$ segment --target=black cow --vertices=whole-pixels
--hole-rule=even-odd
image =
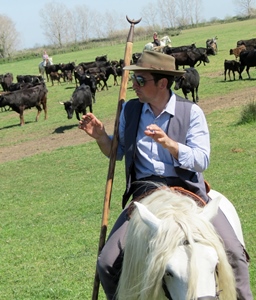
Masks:
[[[111,62],[109,61],[96,61],[92,62],[83,62],[79,63],[77,67],[82,67],[85,73],[89,68],[99,67],[98,68],[104,67],[111,66]]]
[[[15,91],[28,88],[38,85],[38,82],[30,83],[32,82],[21,82],[23,83],[18,82],[16,83],[12,83],[9,88],[9,91]]]
[[[113,75],[115,79],[117,75],[116,71],[116,67],[112,66],[106,66],[108,67],[104,67],[98,68],[99,67],[93,68],[88,68],[90,69],[86,70],[86,74],[91,74],[95,76],[98,83],[99,83],[102,81],[103,81],[104,84],[103,85],[99,84],[101,85],[101,90],[104,90],[105,86],[108,91],[108,87],[107,82],[109,78],[110,75]]]
[[[75,67],[75,62],[70,62],[66,64],[62,63],[60,65],[60,69],[62,73],[65,73],[65,71],[71,71],[72,75],[74,71],[74,70],[76,66]]]
[[[7,73],[2,76],[1,77],[1,83],[3,91],[9,91],[9,88],[13,82],[13,74],[11,73]]]
[[[138,60],[142,54],[141,52],[136,52],[132,54],[132,63],[135,64],[136,64]]]
[[[89,86],[84,84],[82,84],[82,85],[76,88],[72,95],[70,100],[65,102],[60,102],[60,104],[63,104],[65,109],[66,110],[68,119],[71,119],[73,116],[74,111],[75,111],[77,120],[80,120],[79,113],[87,114],[86,113],[86,109],[89,105],[90,112],[92,112],[92,94]]]
[[[249,79],[251,79],[249,72],[250,67],[255,67],[256,65],[256,50],[252,50],[250,51],[245,51],[241,52],[239,56],[240,58],[240,64],[241,62],[240,70],[240,74],[239,79],[242,79],[242,73],[246,66],[246,71],[248,75]]]
[[[122,77],[123,73],[123,68],[121,67],[117,67],[116,70],[116,74],[118,75],[114,75],[114,85],[118,85],[117,86],[119,85],[117,79],[117,77]]]
[[[13,92],[7,93],[0,95],[0,107],[10,106],[15,112],[19,113],[20,117],[20,124],[21,126],[25,124],[24,119],[24,110],[29,108],[36,107],[38,111],[36,117],[36,121],[38,121],[41,112],[43,107],[45,114],[45,119],[47,119],[47,93],[48,91],[44,83],[42,83],[32,87],[28,88],[19,90]]]
[[[199,61],[199,65],[201,62],[208,63],[209,63],[209,60],[207,55],[206,52],[196,48],[196,49],[175,53],[169,54],[175,58],[175,63],[177,71],[179,67],[179,66],[183,66],[187,65],[191,67],[194,67]]]
[[[186,72],[181,76],[176,79],[175,80],[175,85],[174,89],[177,90],[181,88],[186,99],[188,99],[187,94],[191,92],[192,94],[193,102],[195,103],[199,101],[198,92],[200,77],[198,71],[194,68],[186,68],[185,70]],[[196,97],[195,99],[195,95],[196,93]]]
[[[95,76],[92,74],[79,74],[77,73],[76,75],[80,85],[84,84],[89,86],[91,90],[93,100],[94,104],[96,101],[95,96],[97,88],[97,84]]]
[[[107,55],[103,55],[101,56],[97,56],[95,59],[95,61],[99,62],[100,61],[105,61],[106,63],[107,59]]]
[[[251,38],[253,39],[241,40],[237,41],[237,47],[242,46],[240,45],[244,45],[248,51],[253,50],[256,48],[256,38]]]
[[[55,64],[51,65],[45,66],[45,71],[47,79],[48,83],[49,81],[49,76],[51,72],[57,72],[61,70],[61,64]]]
[[[233,74],[233,80],[235,80],[235,72],[238,72],[240,78],[240,62],[239,62],[235,60],[226,60],[225,58],[224,63],[224,79],[226,82],[226,74],[228,70],[229,81],[230,80],[231,80],[230,74],[231,70]]]
[[[17,75],[16,78],[18,83],[37,83],[44,82],[44,80],[42,76],[40,75]]]
[[[213,48],[211,47],[206,48],[204,47],[197,47],[198,50],[202,53],[206,53],[208,57],[210,55],[215,55],[215,52]]]
[[[76,86],[77,87],[78,87],[79,79],[81,76],[85,74],[84,67],[83,69],[82,65],[79,64],[79,65],[75,67],[74,71],[74,75]]]
[[[188,45],[173,47],[168,46],[168,45],[163,48],[163,53],[167,54],[171,55],[170,54],[174,53],[181,52],[189,50],[193,50],[196,49],[195,43],[194,43],[190,45]]]

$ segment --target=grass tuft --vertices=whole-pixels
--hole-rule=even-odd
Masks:
[[[242,108],[241,116],[240,121],[239,119],[238,125],[240,125],[248,123],[252,123],[256,122],[256,101],[254,100],[249,103],[250,104],[245,105],[243,109]]]

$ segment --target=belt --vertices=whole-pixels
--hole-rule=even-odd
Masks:
[[[178,186],[185,187],[184,183],[179,177],[173,176],[165,177],[167,176],[157,175],[152,175],[150,176],[138,179],[139,183],[141,181],[149,181],[158,183],[162,183],[169,186]]]
[[[138,179],[138,180],[133,182],[131,186],[131,190],[130,191],[132,195],[133,193],[133,198],[139,197],[141,195],[146,193],[151,190],[156,189],[156,185],[154,184],[159,183],[170,187],[173,186],[177,186],[181,187],[186,188],[186,186],[184,182],[178,177],[173,177],[175,176],[168,177],[153,175],[146,177]]]

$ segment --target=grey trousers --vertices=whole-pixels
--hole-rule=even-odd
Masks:
[[[101,283],[108,300],[114,300],[120,274],[123,258],[124,238],[128,222],[126,215],[126,208],[120,215],[111,231],[107,241],[100,254],[97,263],[97,269]],[[234,271],[236,281],[237,299],[242,300],[252,300],[253,298],[250,286],[250,282],[248,266],[245,253],[243,247],[237,238],[234,231],[222,211],[220,209],[212,222],[216,230],[222,238],[224,242],[229,261]]]

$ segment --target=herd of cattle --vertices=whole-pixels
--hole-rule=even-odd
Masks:
[[[65,64],[54,64],[45,67],[46,80],[54,85],[54,81],[61,82],[60,80],[73,82],[71,81],[75,80],[76,87],[71,96],[70,100],[65,102],[60,102],[64,107],[67,113],[68,118],[72,118],[74,111],[78,120],[80,120],[79,113],[85,114],[87,106],[92,113],[92,103],[96,103],[96,92],[100,90],[108,89],[107,81],[112,74],[114,81],[114,85],[118,85],[117,77],[122,75],[123,60],[115,61],[109,61],[106,54],[95,58],[95,61],[89,62],[81,62],[76,66],[74,62]],[[33,107],[37,108],[36,122],[38,119],[41,111],[44,110],[46,120],[47,116],[47,91],[45,80],[43,76],[26,75],[18,75],[16,84],[13,81],[13,76],[11,72],[0,76],[0,81],[3,91],[0,95],[0,108],[10,108],[19,114],[20,118],[20,125],[24,125],[24,110]],[[200,77],[195,67],[203,63],[209,63],[208,55],[216,55],[218,50],[217,43],[217,37],[206,40],[206,47],[198,47],[194,44],[176,47],[165,46],[162,50],[162,52],[175,58],[176,70],[181,66],[185,69],[185,75],[175,79],[175,90],[182,89],[185,98],[188,99],[188,93],[192,93],[192,98],[195,103],[199,101],[198,92]],[[230,55],[235,55],[235,60],[224,60],[224,80],[226,80],[226,72],[231,80],[229,72],[233,72],[233,78],[235,81],[235,72],[239,73],[239,79],[242,79],[242,73],[245,68],[250,79],[249,68],[256,65],[256,39],[242,40],[237,42],[237,47],[230,50]],[[131,63],[135,64],[142,53],[133,53]],[[189,65],[189,69],[184,67]]]
[[[78,120],[79,120],[79,114],[81,113],[85,114],[87,106],[92,113],[92,103],[96,101],[96,91],[100,90],[108,89],[107,81],[112,74],[114,78],[114,84],[118,85],[117,77],[122,75],[122,68],[123,60],[117,61],[108,61],[106,55],[95,58],[95,61],[89,62],[81,62],[76,66],[74,62],[65,64],[56,64],[45,66],[46,79],[41,75],[17,75],[17,82],[14,83],[13,73],[7,73],[3,75],[0,75],[0,81],[3,91],[0,95],[0,108],[11,109],[19,114],[20,118],[20,125],[24,125],[24,110],[35,106],[38,110],[36,120],[37,121],[41,111],[44,110],[45,114],[45,120],[47,117],[47,95],[48,91],[45,80],[52,83],[53,86],[55,80],[60,84],[60,80],[73,82],[73,77],[77,86],[73,92],[69,101],[60,103],[64,105],[68,118],[72,118],[74,111]]]

